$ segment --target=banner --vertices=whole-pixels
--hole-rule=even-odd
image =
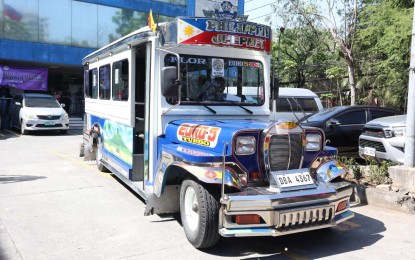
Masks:
[[[25,68],[11,67],[3,65],[0,65],[0,85],[5,85],[16,88],[24,90],[28,90],[47,91],[48,89],[48,69],[40,68]]]

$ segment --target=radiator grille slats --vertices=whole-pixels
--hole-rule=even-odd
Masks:
[[[47,120],[57,120],[61,118],[61,116],[59,115],[37,115],[38,119]]]
[[[275,135],[271,136],[269,146],[269,159],[270,167],[271,171],[275,171],[291,169],[295,169],[300,167],[302,155],[302,137],[299,133],[294,135]]]
[[[360,139],[359,142],[359,146],[363,148],[366,147],[368,147],[376,149],[376,151],[382,152],[386,152],[384,145],[380,142],[368,140],[362,139]]]
[[[306,209],[294,211],[282,212],[279,213],[279,221],[276,228],[300,227],[299,226],[311,224],[318,224],[330,221],[334,216],[334,206],[325,206],[317,208],[310,209]]]

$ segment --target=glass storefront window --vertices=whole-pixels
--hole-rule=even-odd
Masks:
[[[98,8],[96,4],[92,4],[75,1],[72,1],[72,45],[80,47],[96,48],[98,47],[97,28],[98,24],[97,20],[97,8]]]
[[[53,1],[47,0],[39,0],[39,11],[40,37],[39,41],[43,43],[61,44],[66,45],[71,45],[71,0],[57,0]]]
[[[39,31],[38,0],[4,0],[3,20],[4,36],[5,38],[14,40],[33,41],[37,42],[39,38]]]
[[[98,6],[98,47],[104,46],[115,40],[120,38],[121,36],[119,32],[116,31],[118,27],[117,22],[120,18],[117,18],[121,12],[120,8],[109,7],[105,6]]]
[[[176,5],[186,6],[186,0],[154,0],[154,2],[160,2],[169,4]]]

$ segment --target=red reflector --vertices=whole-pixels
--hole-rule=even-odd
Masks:
[[[252,180],[256,181],[260,180],[260,176],[259,172],[252,172],[251,174]]]
[[[347,208],[348,204],[348,200],[344,200],[346,201],[343,201],[338,204],[336,212],[339,212]]]
[[[236,215],[236,223],[239,224],[259,224],[260,222],[260,216],[258,215],[251,214],[247,215]]]

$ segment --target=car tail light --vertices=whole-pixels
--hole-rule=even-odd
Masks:
[[[236,215],[236,223],[239,224],[259,224],[261,220],[260,216],[255,214],[248,214],[244,215]]]

